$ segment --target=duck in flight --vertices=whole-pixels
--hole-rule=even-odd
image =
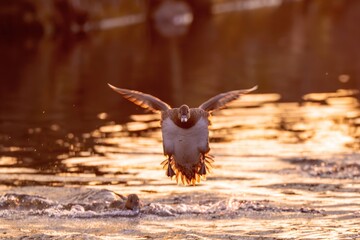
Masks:
[[[219,94],[202,103],[198,108],[189,108],[186,104],[182,105],[178,108],[173,108],[161,100],[151,95],[143,93],[138,91],[118,88],[108,84],[113,90],[120,94],[126,99],[141,107],[156,113],[161,113],[161,124],[164,155],[168,158],[161,163],[166,171],[166,175],[171,178],[175,177],[178,183],[181,181],[184,185],[200,183],[201,178],[205,178],[206,174],[210,171],[211,165],[213,158],[209,153],[209,128],[210,122],[209,117],[213,111],[223,108],[229,103],[237,99],[242,95],[256,90],[258,86],[248,89],[231,91]]]

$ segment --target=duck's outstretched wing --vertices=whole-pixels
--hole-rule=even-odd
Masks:
[[[138,91],[119,88],[114,87],[110,84],[108,84],[110,88],[111,88],[115,91],[123,96],[123,97],[139,106],[150,110],[154,112],[170,110],[171,108],[168,104],[157,98],[151,95],[143,93]]]
[[[225,107],[226,105],[227,104],[237,99],[242,95],[248,93],[257,89],[257,85],[249,89],[239,90],[230,91],[225,93],[222,93],[211,98],[199,106],[199,108],[209,112]]]

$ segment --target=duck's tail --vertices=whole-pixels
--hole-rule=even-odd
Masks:
[[[169,163],[175,174],[170,178],[175,178],[175,179],[179,185],[181,181],[182,185],[196,185],[196,184],[201,182],[201,180],[206,180],[206,175],[211,172],[212,166],[213,161],[214,163],[214,158],[213,156],[208,154],[203,154],[204,158],[199,160],[201,161],[197,161],[197,164],[190,166],[182,165],[178,163],[173,159],[168,159],[164,160],[161,164],[162,164],[164,169],[169,169]]]

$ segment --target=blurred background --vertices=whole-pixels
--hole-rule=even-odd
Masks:
[[[278,93],[282,102],[302,102],[305,94],[320,92],[334,92],[340,89],[358,89],[360,84],[360,33],[358,25],[360,21],[360,1],[352,0],[234,0],[101,0],[0,0],[0,156],[16,157],[16,160],[2,165],[24,166],[61,171],[61,160],[82,153],[93,154],[93,131],[108,122],[124,123],[129,121],[129,115],[144,112],[110,90],[107,82],[119,87],[134,89],[155,95],[175,107],[183,103],[196,107],[210,97],[224,91],[259,86],[258,93]]]
[[[360,0],[0,0],[0,239],[260,239],[351,239],[360,239],[360,180],[360,114],[358,90],[360,86]],[[133,89],[154,95],[176,107],[184,103],[194,108],[218,93],[257,86],[258,90],[244,96],[224,109],[213,114],[210,129],[211,154],[215,157],[214,167],[204,182],[194,187],[183,187],[167,177],[160,163],[164,160],[159,114],[152,114],[129,102],[110,89],[107,82],[117,87]],[[141,211],[124,215],[119,200],[129,194],[138,194],[143,204]]]

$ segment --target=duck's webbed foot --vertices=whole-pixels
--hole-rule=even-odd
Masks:
[[[170,157],[166,160],[168,161],[167,164],[167,168],[166,175],[171,178],[175,175],[174,169],[173,171],[171,164],[172,158],[172,156],[168,156]]]
[[[206,175],[207,171],[206,169],[205,158],[205,154],[202,153],[201,156],[201,161],[200,159],[201,163],[200,168],[198,173],[202,176],[202,175]]]
[[[200,167],[198,171],[198,174],[201,176],[205,177],[207,173],[209,173],[211,172],[212,164],[214,161],[213,156],[208,154],[209,153],[201,153],[200,160]]]

